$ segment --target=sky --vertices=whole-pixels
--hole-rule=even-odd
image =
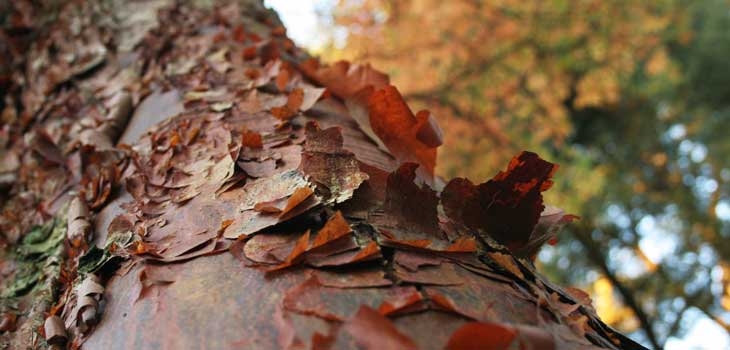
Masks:
[[[314,53],[331,39],[337,43],[346,40],[346,33],[339,29],[333,29],[332,23],[328,22],[328,16],[337,0],[264,0],[265,5],[276,10],[287,29],[287,34],[298,45]],[[725,350],[730,349],[730,337],[721,327],[700,313],[687,312],[685,318],[694,322],[688,326],[688,331],[683,338],[672,338],[666,343],[665,350]],[[642,248],[652,260],[659,260],[672,252],[674,242],[668,239],[661,244],[656,243],[662,241],[656,237],[667,237],[666,233],[661,230],[653,219],[648,220],[640,228],[647,232]],[[722,202],[723,206],[717,209],[719,215],[730,217],[730,204]],[[628,274],[632,271],[630,264],[626,264]]]
[[[288,29],[287,32],[288,36],[300,46],[311,50],[315,50],[323,45],[331,38],[338,34],[332,32],[325,20],[318,15],[318,13],[329,14],[337,0],[265,0],[264,2],[267,7],[275,9]]]

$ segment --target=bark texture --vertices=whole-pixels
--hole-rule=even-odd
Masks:
[[[0,325],[0,348],[169,349],[471,349],[639,349],[643,348],[599,321],[584,291],[556,286],[538,274],[530,260],[557,229],[575,217],[543,205],[541,192],[548,189],[556,166],[527,151],[517,156],[504,172],[478,186],[463,178],[445,182],[433,175],[440,131],[432,115],[425,111],[413,113],[385,75],[366,65],[341,62],[324,66],[293,45],[275,14],[256,1],[225,2],[111,1],[35,5],[22,1],[5,3],[4,31],[0,42],[2,109],[0,184],[3,188]]]

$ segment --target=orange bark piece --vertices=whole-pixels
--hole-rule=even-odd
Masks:
[[[212,39],[213,43],[220,43],[226,40],[226,36],[224,32],[222,30],[214,35]]]
[[[135,246],[134,253],[138,255],[144,254],[144,253],[148,252],[149,249],[147,244],[140,240],[135,242]]]
[[[222,232],[235,221],[231,219],[227,219],[222,221],[219,229],[218,232]]]
[[[455,307],[452,301],[442,294],[434,293],[429,296],[430,297],[433,303],[442,308],[446,309],[450,311],[454,311]]]
[[[251,148],[260,149],[263,147],[262,138],[260,134],[253,131],[247,130],[243,132],[242,139],[242,146]]]
[[[333,344],[335,340],[335,337],[331,335],[326,335],[316,332],[312,335],[311,342],[311,348],[314,350],[326,350],[331,349]]]
[[[295,190],[293,194],[289,198],[285,206],[278,215],[282,216],[289,212],[312,195],[315,192],[311,188],[307,187],[300,187]]]
[[[266,272],[271,272],[287,268],[294,265],[300,261],[304,254],[307,250],[309,243],[310,232],[308,229],[297,241],[295,245],[289,255],[283,263],[266,270]]]
[[[443,294],[437,292],[431,289],[426,289],[427,294],[433,304],[435,308],[440,309],[471,319],[477,319],[475,316],[468,314],[468,311],[460,309],[454,302],[451,298]]]
[[[292,90],[288,97],[286,105],[289,109],[297,111],[301,106],[303,101],[304,93],[303,89],[301,88],[297,88],[293,90]]]
[[[472,322],[464,325],[455,331],[451,336],[446,346],[447,350],[469,350],[473,349],[494,350],[506,350],[516,338],[517,332],[512,328],[492,323],[476,322]]]
[[[428,249],[432,242],[431,240],[427,239],[403,240],[386,238],[383,243],[386,243],[387,245],[407,248],[411,248]]]
[[[244,60],[251,60],[255,58],[257,53],[257,49],[256,46],[248,46],[242,50],[242,56]]]
[[[348,263],[353,263],[362,261],[370,259],[372,257],[380,254],[380,249],[378,245],[375,241],[371,241],[368,245],[357,253]]]
[[[418,175],[429,184],[433,184],[433,175],[436,162],[437,148],[429,146],[437,143],[435,139],[431,138],[428,145],[418,138],[419,131],[427,121],[420,122],[414,115],[397,89],[390,85],[374,91],[368,98],[368,106],[370,113],[370,122],[372,129],[397,159],[399,163],[412,162],[417,162],[421,166],[416,170]],[[427,139],[423,135],[421,139]]]
[[[293,90],[288,96],[286,104],[282,106],[276,107],[271,108],[271,113],[277,118],[285,121],[290,119],[297,114],[301,106],[304,99],[304,92],[302,88],[298,88]]]
[[[477,251],[477,245],[476,241],[474,237],[460,237],[449,246],[447,247],[445,251],[450,252],[460,253],[475,252]]]
[[[416,349],[417,347],[412,339],[399,331],[391,321],[377,311],[363,304],[354,317],[346,322],[344,327],[362,347],[367,350],[401,350]]]
[[[268,214],[278,214],[282,212],[282,209],[281,209],[275,205],[280,202],[277,200],[274,201],[256,203],[253,209],[258,212]]]
[[[318,233],[309,250],[315,249],[324,245],[329,242],[333,241],[353,231],[352,230],[348,222],[343,217],[341,212],[337,211],[327,222],[323,228]]]
[[[310,58],[305,60],[298,64],[298,69],[306,74],[312,75],[312,76],[316,75],[317,70],[320,68],[320,64],[318,59],[316,58]]]
[[[277,26],[271,30],[271,34],[274,36],[285,36],[286,34],[286,28],[282,26]]]
[[[235,27],[234,28],[232,32],[232,39],[236,41],[241,43],[245,42],[246,38],[246,33],[244,28],[242,24],[240,24]]]
[[[258,34],[254,33],[249,33],[248,38],[252,41],[256,43],[260,42],[263,40]]]
[[[258,79],[261,75],[262,75],[260,70],[259,69],[249,68],[244,73],[246,77],[252,80]]]
[[[424,300],[423,295],[417,290],[413,288],[412,292],[399,298],[391,300],[386,300],[382,302],[377,311],[382,315],[386,316],[395,314],[408,309],[416,306]]]
[[[330,270],[315,270],[314,275],[320,282],[323,286],[335,288],[358,288],[381,287],[392,286],[393,282],[385,277],[385,272],[377,268],[364,269],[366,270],[361,269],[355,274],[348,272],[338,272]]]
[[[337,310],[332,310],[326,305],[324,305],[322,297],[324,290],[323,286],[317,278],[311,275],[307,280],[285,292],[282,300],[282,304],[285,309],[302,314],[315,316],[330,321],[342,321],[344,317],[341,315],[341,311]]]
[[[288,109],[285,104],[284,106],[270,108],[272,109],[270,110],[273,116],[277,118],[283,120],[288,120],[295,115],[296,111],[293,111],[289,109]]]
[[[298,66],[306,75],[322,84],[330,91],[337,96],[344,99],[354,96],[357,92],[366,87],[371,86],[377,89],[389,85],[389,77],[385,74],[374,69],[368,64],[352,64],[346,61],[339,61],[331,65],[324,67],[319,67],[318,61],[314,60],[308,60]]]
[[[491,252],[487,254],[492,260],[496,262],[506,270],[510,272],[519,278],[524,280],[524,275],[517,264],[515,262],[514,258],[510,255],[498,252]]]
[[[571,296],[580,304],[589,308],[593,308],[592,303],[592,299],[589,293],[581,289],[574,287],[565,287],[565,291]]]
[[[275,82],[277,87],[279,91],[284,91],[290,79],[290,73],[288,69],[282,69],[279,73],[279,74],[276,78]]]
[[[443,144],[443,131],[442,131],[433,115],[428,110],[422,110],[416,113],[417,127],[416,125],[416,138],[429,147],[437,147]]]
[[[382,257],[379,246],[372,240],[367,246],[357,251],[350,251],[324,256],[321,255],[307,256],[307,263],[313,266],[319,267],[332,266],[341,266],[368,261]],[[327,245],[337,246],[337,242],[342,242],[338,239]]]

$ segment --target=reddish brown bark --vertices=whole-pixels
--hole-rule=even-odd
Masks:
[[[47,319],[48,343],[74,348],[107,349],[255,348],[260,349],[403,349],[530,348],[541,349],[642,348],[601,322],[587,299],[553,285],[538,274],[529,260],[559,225],[573,219],[557,210],[544,211],[541,192],[549,188],[556,166],[528,152],[518,155],[506,171],[479,186],[459,178],[446,185],[432,173],[441,133],[429,112],[413,113],[386,76],[365,65],[339,63],[329,67],[311,59],[291,42],[274,14],[255,1],[216,5],[211,8],[148,2],[109,3],[97,7],[84,2],[61,5],[59,16],[44,20],[37,14],[43,10],[16,3],[0,48],[13,54],[1,81],[5,96],[1,175],[8,192],[3,205],[3,274],[7,281],[20,281],[20,257],[8,252],[28,245],[31,226],[68,219],[62,250],[58,272],[43,273],[30,290],[12,293],[15,308],[3,304],[2,340],[13,346],[41,347],[46,343],[35,321]],[[47,304],[31,307],[44,282],[49,282]],[[25,254],[24,258],[48,262],[53,256]],[[32,38],[35,45],[27,47],[22,38]]]

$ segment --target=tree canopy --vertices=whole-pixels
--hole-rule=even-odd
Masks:
[[[652,348],[662,348],[671,337],[682,337],[699,319],[708,319],[730,332],[730,154],[726,128],[730,123],[730,71],[725,62],[730,50],[730,7],[721,0],[632,2],[614,1],[451,1],[419,0],[401,1],[369,0],[337,3],[332,12],[335,26],[347,31],[344,47],[330,46],[321,53],[326,57],[366,60],[388,73],[410,103],[431,109],[444,127],[444,146],[439,156],[437,172],[446,176],[466,176],[477,181],[491,176],[516,149],[532,149],[561,164],[568,181],[559,182],[548,200],[583,218],[562,235],[557,246],[540,254],[541,269],[564,282],[591,287],[603,317]]]

